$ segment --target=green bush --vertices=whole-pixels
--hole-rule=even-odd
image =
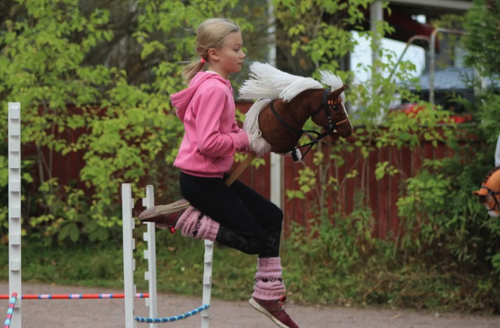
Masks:
[[[187,33],[187,28],[193,30],[205,18],[222,14],[243,16],[248,7],[233,10],[238,1],[233,0],[213,1],[169,1],[153,2],[146,0],[135,1],[132,9],[129,2],[88,2],[84,5],[79,0],[20,0],[12,3],[5,21],[0,22],[0,130],[0,140],[7,140],[7,102],[13,101],[22,103],[22,146],[35,149],[35,155],[22,165],[33,165],[23,176],[23,185],[29,184],[30,188],[23,189],[23,234],[46,243],[106,240],[119,234],[120,218],[120,183],[133,183],[136,200],[144,196],[144,189],[147,184],[155,185],[157,203],[174,202],[179,196],[177,185],[178,170],[172,167],[183,129],[170,104],[170,95],[184,88],[180,74],[185,61],[193,59],[194,33]],[[58,153],[58,158],[74,152],[83,153],[84,166],[79,173],[79,179],[84,185],[73,183],[62,187],[53,175],[55,164],[53,155]],[[123,60],[114,60],[114,51],[108,51],[106,60],[95,55],[108,48],[124,51],[130,50],[128,61],[137,63],[140,68],[123,65]],[[0,206],[0,223],[5,233],[6,207],[6,201]],[[244,32],[252,33],[253,25],[236,16]],[[6,170],[6,151],[0,154],[0,169]],[[115,46],[123,43],[124,31],[127,36],[127,50]],[[3,174],[0,178],[0,187],[4,188],[8,178]]]

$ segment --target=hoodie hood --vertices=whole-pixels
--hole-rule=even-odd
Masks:
[[[230,82],[222,77],[218,74],[214,72],[198,72],[192,80],[187,88],[177,93],[171,95],[171,100],[173,107],[177,108],[176,113],[179,118],[184,122],[184,117],[189,104],[193,98],[198,89],[205,81],[210,80],[218,80],[224,84],[228,86],[228,88],[232,90]]]

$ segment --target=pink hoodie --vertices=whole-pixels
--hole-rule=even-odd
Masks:
[[[222,177],[224,173],[229,171],[233,163],[233,157],[236,151],[246,149],[249,145],[248,137],[237,125],[235,118],[235,106],[232,88],[230,82],[216,73],[208,72],[199,72],[190,83],[188,88],[171,96],[172,105],[177,108],[177,114],[185,126],[185,133],[174,165],[187,174],[203,177]]]

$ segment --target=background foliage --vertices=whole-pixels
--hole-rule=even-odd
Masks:
[[[298,178],[300,189],[287,191],[288,198],[302,197],[318,191],[312,232],[297,225],[283,246],[285,277],[291,297],[298,301],[333,304],[376,304],[430,308],[443,307],[468,311],[475,310],[500,311],[497,295],[500,272],[500,222],[488,217],[471,195],[493,163],[494,146],[498,137],[499,95],[492,89],[483,90],[474,104],[468,106],[475,109],[478,124],[458,127],[448,122],[449,113],[420,101],[423,110],[413,117],[389,113],[395,95],[410,101],[419,100],[396,81],[417,82],[409,76],[415,68],[411,62],[400,63],[399,70],[389,77],[397,58],[395,52],[380,48],[378,40],[393,31],[386,23],[379,24],[377,33],[363,32],[382,59],[362,67],[372,73],[369,80],[354,84],[351,72],[341,71],[343,59],[355,44],[348,30],[363,23],[370,0],[275,0],[280,66],[292,73],[317,77],[317,69],[327,69],[337,73],[350,85],[345,98],[356,111],[353,120],[356,126],[353,140],[321,144],[314,154],[313,166],[303,166]],[[194,59],[194,29],[204,19],[215,16],[234,18],[242,27],[249,60],[267,60],[267,10],[265,1],[210,0],[102,1],[52,0],[8,0],[0,3],[0,139],[7,140],[7,101],[17,101],[23,104],[22,144],[32,152],[23,161],[23,209],[25,245],[52,246],[25,265],[29,279],[49,281],[53,259],[60,257],[64,275],[55,278],[64,282],[106,284],[120,282],[121,270],[115,261],[98,262],[100,258],[122,258],[115,254],[121,245],[119,187],[121,182],[131,182],[141,198],[145,184],[155,184],[157,203],[174,201],[179,195],[176,187],[177,171],[171,167],[183,129],[170,106],[169,95],[183,88],[180,72],[186,61]],[[356,210],[346,216],[340,201],[335,202],[336,213],[330,213],[327,206],[329,193],[346,183],[328,175],[329,168],[347,165],[338,154],[359,147],[364,158],[377,148],[387,146],[417,148],[422,140],[434,143],[443,142],[455,150],[453,158],[425,162],[420,172],[405,181],[398,203],[398,209],[404,235],[399,239],[378,240],[373,234],[373,217],[367,204],[367,177],[353,168],[346,176],[346,180],[361,176],[363,183],[356,193]],[[498,8],[496,1],[477,1],[465,19],[471,37],[464,43],[470,53],[468,61],[485,75],[496,73],[495,55]],[[169,286],[180,286],[175,292],[198,293],[198,281],[185,273],[199,274],[195,258],[201,255],[201,244],[162,234],[165,239],[159,239],[160,263],[177,274],[163,279],[179,283],[162,285],[162,290],[172,291]],[[213,289],[218,296],[233,299],[246,298],[252,282],[254,259],[221,247],[221,257],[241,261],[241,266],[214,268],[225,288]],[[53,163],[51,153],[68,154],[82,152],[85,163],[78,180],[61,186],[54,173],[58,163]],[[7,144],[0,144],[0,183],[2,204],[7,204]],[[70,246],[81,262],[91,261],[95,264],[83,268],[71,262],[72,255],[57,253],[59,245]],[[376,164],[376,178],[398,173],[398,168],[386,161]],[[0,205],[1,242],[7,243],[7,206]],[[235,90],[247,74],[246,70],[234,77]],[[176,261],[163,261],[162,255],[175,254]]]

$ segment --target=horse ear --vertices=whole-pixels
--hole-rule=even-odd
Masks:
[[[345,90],[346,86],[345,83],[342,87],[336,90],[329,93],[328,98],[330,100],[334,100],[338,99],[344,90]]]
[[[485,188],[480,188],[479,190],[473,191],[472,192],[473,195],[478,196],[486,196],[488,194],[488,190]]]

